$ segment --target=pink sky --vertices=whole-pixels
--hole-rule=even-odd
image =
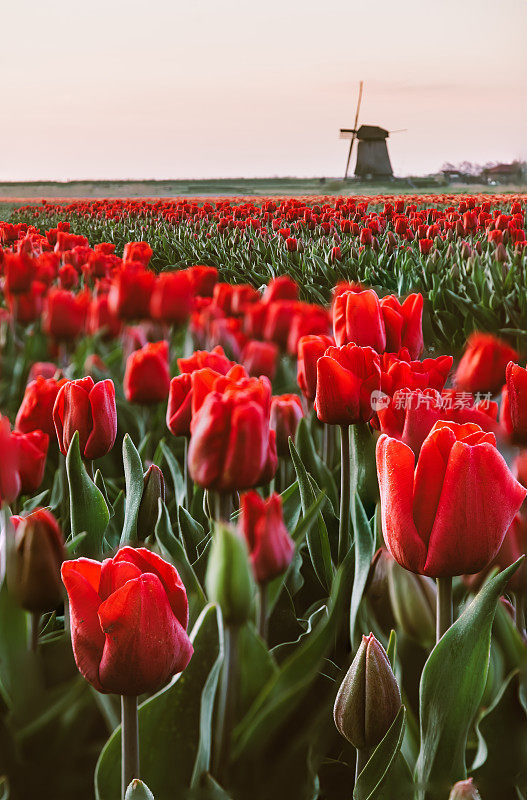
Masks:
[[[395,174],[435,172],[445,162],[527,159],[527,3],[523,0],[332,0],[259,0],[258,4],[244,0],[94,0],[76,3],[72,0],[18,0],[2,9],[0,179],[162,178],[342,175],[348,143],[338,140],[338,127],[352,125],[359,79],[366,81],[360,122],[409,129],[388,139]]]

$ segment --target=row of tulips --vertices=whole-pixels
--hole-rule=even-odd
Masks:
[[[87,238],[102,245],[111,241],[121,253],[130,238],[147,239],[153,250],[151,264],[155,270],[201,264],[217,267],[222,281],[251,284],[257,289],[273,276],[288,273],[301,285],[301,299],[316,303],[326,302],[338,281],[353,279],[399,295],[421,290],[429,300],[426,324],[428,342],[441,350],[461,347],[466,336],[475,328],[514,335],[525,346],[523,331],[527,309],[519,287],[525,283],[525,208],[523,195],[443,196],[308,198],[245,200],[177,201],[102,200],[23,207],[0,232],[0,239],[9,246],[27,232],[50,229],[50,246],[64,248],[72,234],[61,230],[57,241],[53,232],[66,223],[85,238],[76,243],[85,247]],[[64,271],[64,283],[75,279],[70,268]]]
[[[515,349],[490,334],[473,334],[450,380],[453,356],[426,357],[422,321],[426,298],[415,292],[404,300],[350,283],[336,286],[330,307],[300,302],[297,282],[282,275],[257,292],[252,286],[220,283],[215,269],[199,266],[157,276],[147,268],[152,251],[144,241],[127,245],[122,261],[101,243],[98,250],[76,240],[66,227],[45,234],[20,228],[3,255],[5,310],[3,375],[29,377],[21,399],[5,386],[15,429],[2,417],[0,487],[4,507],[3,544],[6,599],[0,611],[23,631],[31,622],[30,653],[16,640],[21,662],[49,672],[48,650],[71,639],[78,670],[99,696],[89,713],[107,722],[111,735],[98,760],[94,783],[100,800],[117,796],[120,744],[122,797],[219,796],[378,797],[477,797],[468,769],[484,793],[521,788],[526,766],[519,755],[505,777],[485,742],[487,717],[503,719],[512,704],[520,733],[526,715],[519,699],[525,656],[525,568],[516,561],[525,550],[525,453],[511,449],[526,442],[527,374]],[[57,724],[69,701],[55,712],[57,674],[29,712],[18,708],[13,660],[0,661],[7,711],[5,725],[14,753],[4,769],[13,798],[26,796],[33,777],[23,768],[29,715],[31,732]],[[25,326],[15,279],[22,261],[34,284],[52,251],[56,258],[42,297],[44,316]],[[104,297],[116,326],[102,324],[85,348],[86,316],[76,330],[60,328],[74,303],[85,302]],[[72,265],[78,284],[67,289],[57,287],[64,266]],[[469,737],[476,721],[485,752],[472,752]],[[105,274],[96,276],[95,254],[106,250]],[[71,299],[56,306],[56,326],[49,325],[59,292]],[[332,702],[340,741],[328,726]],[[121,695],[121,727],[117,725],[114,695]],[[53,361],[35,360],[46,348]]]

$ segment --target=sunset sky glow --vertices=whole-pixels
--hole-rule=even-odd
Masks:
[[[0,137],[0,180],[243,177],[286,175],[305,176],[340,176],[344,167],[347,143],[338,139],[338,128],[352,126],[359,80],[366,82],[360,122],[407,130],[388,139],[395,174],[420,174],[438,170],[444,162],[510,160],[527,156],[527,0],[361,0],[260,0],[257,4],[243,0],[94,0],[90,2],[18,0],[1,9],[4,34],[0,56],[2,83],[2,123]]]

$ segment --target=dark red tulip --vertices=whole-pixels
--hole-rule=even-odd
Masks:
[[[506,372],[506,380],[508,407],[512,431],[512,436],[515,442],[525,445],[527,442],[527,370],[512,362],[507,365]]]
[[[78,431],[81,456],[87,460],[94,460],[107,454],[113,447],[117,432],[117,417],[114,385],[112,380],[107,379],[97,383],[89,376],[82,379],[66,382],[59,391],[53,410],[53,416],[59,447],[63,455],[67,454],[74,433]]]
[[[299,396],[295,394],[283,394],[285,395],[274,396],[271,401],[270,420],[270,428],[276,432],[277,455],[282,456],[289,455],[289,437],[295,438],[296,431],[301,418],[303,417],[303,410],[301,401]]]
[[[250,559],[256,581],[260,584],[264,584],[287,571],[295,551],[294,543],[284,524],[281,497],[277,494],[273,494],[265,501],[255,490],[242,495],[240,503],[240,528],[248,547]]]
[[[65,379],[46,378],[39,376],[35,380],[30,382],[26,387],[23,399],[17,414],[15,424],[15,429],[24,433],[39,429],[49,435],[51,441],[55,441],[55,425],[53,419],[53,410],[58,393],[62,386],[66,383]]]
[[[39,430],[36,430],[25,433],[13,431],[12,436],[17,444],[19,452],[18,457],[20,481],[21,481],[21,494],[32,494],[36,492],[43,480],[49,442],[49,435]]]
[[[511,361],[517,361],[518,353],[504,341],[492,335],[478,332],[470,335],[464,354],[460,361],[455,374],[455,384],[458,389],[474,393],[479,392],[486,392],[497,393],[505,382],[505,375],[507,364]]]
[[[164,341],[150,343],[132,353],[127,360],[123,384],[124,393],[127,400],[132,403],[147,404],[160,402],[166,399],[169,393],[170,379],[168,356],[168,343]]]
[[[374,407],[372,393],[380,391],[381,379],[379,355],[370,347],[360,347],[351,344],[341,347],[329,347],[317,363],[317,384],[315,404],[315,410],[320,421],[330,424],[349,425],[368,421],[373,417]]]
[[[334,335],[337,346],[341,346],[351,343],[364,347],[368,346],[380,353],[384,352],[386,345],[386,336],[384,320],[378,296],[373,290],[367,290],[360,292],[350,291],[336,296],[333,305],[333,325]]]
[[[22,607],[31,612],[43,613],[55,610],[63,602],[63,588],[60,571],[65,553],[62,533],[55,517],[48,509],[38,508],[28,515],[17,519],[14,547],[8,567],[8,583],[10,589]]]
[[[188,603],[185,588],[175,568],[161,558],[145,548],[124,547],[111,559],[107,559],[102,563],[84,558],[65,562],[62,567],[62,576],[70,602],[72,644],[76,662],[80,672],[99,692],[135,696],[158,689],[176,673],[185,669],[194,651],[186,632],[188,621]]]

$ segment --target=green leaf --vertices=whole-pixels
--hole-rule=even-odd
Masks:
[[[373,752],[359,776],[353,792],[353,800],[372,800],[378,797],[379,790],[389,775],[391,769],[400,751],[404,735],[406,720],[406,712],[403,705],[399,711],[388,731]]]
[[[355,631],[358,611],[366,584],[372,560],[375,550],[375,543],[371,528],[357,491],[352,499],[355,503],[354,526],[354,542],[355,564],[353,587],[350,608],[350,639],[356,646],[356,636]]]
[[[482,797],[514,797],[514,786],[527,786],[527,719],[525,711],[520,701],[520,673],[516,671],[509,675],[496,698],[479,720],[477,727],[479,746],[470,771],[481,791]]]
[[[237,718],[243,717],[267,682],[274,675],[277,670],[276,664],[265,643],[258,633],[253,623],[249,622],[242,626],[239,631],[237,641],[238,662],[241,667],[238,674],[237,691]]]
[[[188,557],[190,561],[195,561],[199,554],[199,546],[203,544],[206,538],[205,532],[203,526],[193,518],[187,510],[183,506],[179,505],[177,509],[177,518],[179,533],[182,540]]]
[[[308,471],[315,479],[318,485],[324,486],[329,499],[332,505],[333,510],[338,509],[339,505],[337,486],[331,472],[316,451],[306,418],[302,417],[297,428],[295,439],[295,444],[300,458]]]
[[[137,533],[137,518],[142,497],[144,484],[142,460],[128,432],[123,439],[123,458],[126,490],[124,523],[119,546],[129,545],[134,546],[138,544]]]
[[[397,653],[397,641],[396,632],[392,629],[390,633],[388,644],[386,650],[386,652],[392,668],[392,670],[395,670],[395,664]]]
[[[331,551],[327,529],[321,511],[317,517],[318,522],[316,530],[311,530],[307,536],[308,548],[316,575],[324,588],[329,591],[333,578],[333,566],[331,558]],[[290,442],[290,450],[298,481],[303,514],[306,515],[309,508],[316,499],[315,493],[311,485],[308,474],[291,439]]]
[[[165,503],[159,498],[158,505],[158,518],[155,529],[155,538],[162,556],[174,565],[180,574],[188,594],[196,596],[199,612],[206,604],[206,598],[202,587],[188,559],[182,544],[173,532],[169,515]]]
[[[420,687],[420,715],[421,745],[416,770],[419,788],[418,800],[443,800],[451,785],[466,778],[465,752],[468,733],[484,691],[489,661],[491,630],[498,600],[510,578],[519,565],[519,561],[487,582],[476,596],[432,650],[423,670]]]
[[[253,753],[266,745],[273,736],[277,728],[284,723],[288,716],[297,706],[312,682],[318,675],[321,662],[333,642],[348,593],[348,586],[352,565],[348,554],[338,571],[333,583],[327,614],[319,623],[309,636],[304,639],[302,644],[281,666],[262,690],[244,719],[234,731],[234,758],[243,758],[246,754]]]
[[[215,668],[220,651],[219,643],[217,609],[211,605],[205,608],[197,621],[191,637],[195,651],[186,670],[174,678],[169,685],[142,704],[139,709],[139,727],[141,762],[141,774],[154,795],[160,799],[184,796],[192,778],[195,760],[200,746],[202,694],[211,671]],[[112,734],[101,753],[95,771],[95,792],[97,800],[116,800],[120,795],[120,769],[121,727]]]
[[[161,440],[160,447],[164,457],[168,465],[174,486],[174,491],[177,505],[180,506],[185,502],[186,494],[185,480],[178,462],[165,440]]]
[[[292,533],[291,536],[295,543],[296,550],[298,551],[302,544],[304,539],[311,530],[317,519],[320,508],[324,500],[325,496],[322,492],[317,499],[312,504],[304,516],[299,520]],[[286,582],[290,572],[294,567],[294,558],[285,573],[272,580],[267,588],[268,595],[267,599],[268,603],[268,613],[271,613]]]
[[[94,557],[99,557],[101,553],[103,537],[109,521],[110,516],[108,508],[102,494],[89,476],[81,459],[79,443],[79,435],[77,430],[72,438],[66,459],[66,468],[69,486],[70,502],[71,532],[73,538],[79,536],[82,532],[86,532],[86,537],[82,541],[82,547],[75,550],[77,556],[82,549],[82,555]]]

